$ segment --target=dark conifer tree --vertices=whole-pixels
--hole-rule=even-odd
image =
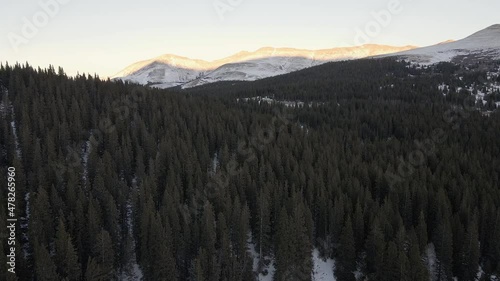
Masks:
[[[351,218],[348,216],[345,223],[343,228],[341,234],[339,241],[340,244],[338,252],[338,260],[335,269],[335,274],[339,279],[348,281],[355,280],[354,273],[356,270],[356,258],[355,247],[354,234],[353,232]]]

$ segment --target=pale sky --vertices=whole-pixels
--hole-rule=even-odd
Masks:
[[[0,18],[0,62],[28,62],[32,65],[46,67],[50,64],[63,67],[68,74],[85,73],[96,73],[103,77],[111,76],[133,62],[152,58],[164,54],[172,54],[208,60],[218,59],[243,50],[252,51],[265,46],[317,49],[356,45],[360,42],[391,45],[410,45],[425,46],[451,39],[460,39],[500,21],[500,1],[496,0],[268,0],[125,0],[118,1],[88,0],[0,0],[0,7],[3,12]],[[360,32],[370,36],[361,37]]]

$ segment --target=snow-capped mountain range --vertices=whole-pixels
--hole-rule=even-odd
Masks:
[[[274,48],[266,47],[253,52],[244,51],[222,59],[210,62],[173,55],[165,55],[132,64],[111,78],[161,88],[179,87],[188,88],[221,81],[252,81],[288,73],[315,66],[328,62],[335,61],[356,59],[368,57],[376,58],[389,57],[397,57],[420,64],[432,64],[444,61],[453,61],[476,60],[481,58],[490,59],[500,59],[500,24],[496,24],[475,33],[463,39],[455,41],[450,40],[432,46],[420,48],[409,46],[398,47],[372,44],[354,47],[337,48],[320,50],[308,50],[288,48]]]
[[[162,88],[168,88],[178,86],[185,88],[193,87],[220,81],[251,81],[288,73],[332,61],[355,59],[397,52],[414,49],[414,46],[397,47],[381,45],[362,45],[364,46],[327,49],[323,50],[307,50],[288,48],[274,48],[266,47],[253,52],[244,51],[222,59],[210,62],[173,55],[166,55],[132,64],[111,78]]]
[[[455,41],[450,40],[442,43],[431,46],[409,50],[393,54],[383,55],[377,57],[383,57],[396,56],[409,61],[420,64],[425,65],[441,62],[461,62],[469,60],[486,59],[500,60],[500,24],[496,24],[477,32],[463,39]]]

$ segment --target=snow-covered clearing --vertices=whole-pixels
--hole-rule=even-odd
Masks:
[[[326,260],[320,257],[320,254],[318,249],[314,249],[312,254],[313,260],[313,266],[312,281],[335,281],[336,279],[334,275],[334,269],[335,265],[334,260],[330,259],[326,259]]]
[[[316,247],[312,252],[313,269],[311,273],[311,277],[312,281],[336,281],[334,274],[334,270],[335,264],[334,260],[330,259],[325,259],[320,256],[319,250]],[[256,276],[256,280],[261,281],[272,281],[276,270],[275,266],[275,262],[274,258],[270,257],[264,258],[269,261],[269,265],[265,266],[265,267],[257,277],[258,266],[260,259],[259,254],[256,248],[256,244],[252,241],[251,234],[249,234],[248,245],[248,251],[250,255],[253,260],[253,270]],[[266,272],[265,276],[262,272]]]

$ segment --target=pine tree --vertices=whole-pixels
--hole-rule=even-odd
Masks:
[[[452,276],[452,253],[453,249],[452,244],[453,239],[452,234],[450,223],[447,219],[443,219],[438,225],[434,232],[433,239],[436,250],[437,263],[436,274],[438,281],[447,281],[451,280]]]
[[[339,239],[344,222],[345,214],[344,205],[344,201],[340,198],[336,198],[334,204],[334,208],[332,217],[332,221],[330,223],[330,229],[332,230],[332,234],[334,241],[339,241]]]
[[[150,272],[151,280],[160,280],[171,281],[177,280],[176,263],[173,255],[171,241],[172,234],[169,225],[163,226],[160,218],[157,214],[151,225],[149,254],[150,254]]]
[[[42,244],[36,243],[35,246],[35,273],[37,280],[44,281],[57,281],[62,279],[57,273],[56,265],[54,263],[48,251]]]
[[[424,251],[427,245],[428,239],[427,226],[423,212],[421,212],[419,216],[418,223],[416,230],[417,235],[418,239],[420,252]]]
[[[400,269],[402,265],[403,261],[398,259],[398,252],[396,244],[390,240],[387,247],[384,252],[384,258],[385,264],[384,262],[383,272],[382,277],[383,275],[384,280],[391,281],[405,280],[401,278]]]
[[[263,256],[264,257],[268,255],[270,250],[272,246],[271,236],[270,213],[270,204],[269,191],[271,187],[268,185],[261,187],[261,191],[259,195],[258,206],[259,214],[258,212],[257,228],[259,232],[258,236],[259,258],[260,256],[258,268],[262,268],[264,260]]]
[[[360,204],[359,201],[356,205],[354,217],[354,230],[356,246],[357,251],[358,251],[362,249],[365,238],[364,222],[364,218],[362,209]]]
[[[293,250],[293,237],[291,232],[290,234],[289,218],[285,207],[282,207],[277,221],[278,225],[277,227],[276,242],[276,280],[287,280],[287,279],[291,272],[290,266],[292,266]]]
[[[36,194],[33,199],[33,204],[32,206],[33,210],[30,225],[30,237],[37,237],[42,244],[49,244],[50,240],[54,237],[54,225],[51,212],[51,208],[49,202],[49,198],[47,193],[44,188],[40,188]]]
[[[199,258],[195,258],[197,259],[192,260],[189,274],[189,281],[203,281],[207,280],[204,278],[203,272],[202,265]]]
[[[462,250],[460,264],[461,262],[460,272],[460,276],[462,280],[468,281],[472,281],[476,280],[480,254],[478,232],[477,225],[474,221],[469,223],[469,228],[465,235],[464,244]]]
[[[378,220],[374,220],[370,233],[366,241],[366,253],[367,255],[366,260],[368,271],[368,275],[370,279],[379,280],[383,277],[384,253],[386,246],[383,234],[378,224]]]
[[[95,241],[92,247],[92,258],[91,262],[95,262],[96,266],[94,268],[93,274],[99,276],[99,278],[109,278],[114,275],[115,253],[112,246],[112,241],[109,233],[105,230],[101,229],[100,233],[95,237]]]
[[[104,281],[109,280],[109,274],[102,270],[101,266],[99,264],[96,260],[96,259],[89,257],[88,261],[87,262],[84,278],[85,281]]]
[[[294,210],[293,229],[294,236],[294,241],[293,245],[294,251],[293,257],[294,257],[293,267],[295,272],[294,273],[293,279],[299,281],[305,281],[310,280],[311,273],[312,269],[311,251],[312,247],[304,215],[304,209],[306,208],[303,203],[299,203]]]
[[[419,245],[416,243],[412,243],[409,252],[409,265],[410,265],[408,277],[409,277],[408,281],[428,281],[429,279],[429,275],[427,270],[424,264],[423,264],[419,249]]]
[[[80,280],[81,276],[81,269],[77,253],[73,245],[72,239],[66,230],[62,219],[60,219],[56,236],[55,246],[56,252],[55,260],[58,268],[58,272],[61,277],[70,280]]]
[[[354,275],[355,270],[356,272],[356,259],[355,246],[354,235],[350,216],[349,215],[344,226],[341,233],[339,242],[340,244],[338,251],[337,261],[335,269],[335,274],[340,280],[353,281],[355,280]]]
[[[494,268],[496,263],[496,271],[500,273],[500,239],[492,239],[489,251],[490,255],[492,258],[494,264],[491,266]],[[492,230],[492,236],[490,237],[500,237],[500,209],[499,207],[496,213],[496,217],[493,229]]]
[[[225,216],[221,213],[219,213],[217,221],[217,228],[216,226],[217,234],[217,244],[216,248],[219,249],[218,258],[220,265],[221,277],[226,278],[226,279],[232,277],[233,273],[232,272],[232,263],[231,261],[235,259],[234,255],[232,254],[230,238],[229,237],[229,229],[226,222]]]

